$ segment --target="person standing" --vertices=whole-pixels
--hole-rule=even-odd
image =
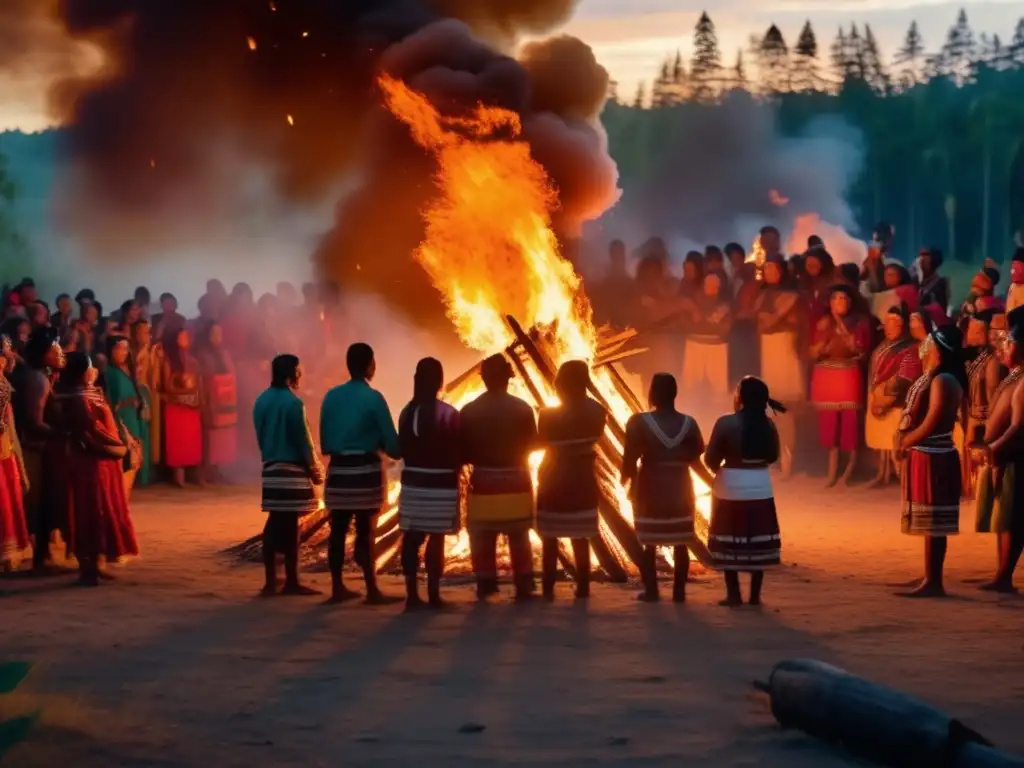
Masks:
[[[499,535],[506,535],[517,600],[528,600],[534,593],[532,546],[528,535],[534,520],[534,494],[529,462],[530,453],[537,447],[537,428],[533,408],[521,399],[510,394],[507,389],[513,374],[511,365],[503,355],[496,353],[481,363],[481,374],[486,391],[461,409],[461,420],[465,463],[471,465],[466,517],[473,569],[476,577],[478,599],[485,600],[498,592],[497,557],[497,540]]]
[[[148,455],[144,459],[144,465],[151,480],[161,461],[162,435],[162,409],[158,398],[159,392],[162,363],[157,346],[153,345],[151,338],[151,326],[147,320],[140,320],[131,327],[131,355],[135,365],[135,382],[143,403],[142,417],[147,420],[145,432],[147,437],[143,444]],[[145,484],[141,477],[141,469],[139,482]]]
[[[1024,453],[1021,438],[1024,433],[1024,310],[1019,308],[1009,314],[1010,327],[1001,353],[1009,371],[993,395],[983,438],[971,446],[972,457],[979,468],[977,483],[976,532],[996,534],[997,542],[997,570],[993,580],[983,585],[982,590],[1014,595],[1013,577],[1024,547],[1024,469],[1021,458]]]
[[[607,417],[604,407],[587,395],[590,382],[589,368],[583,360],[572,360],[560,365],[554,384],[561,405],[542,409],[539,414],[538,445],[546,451],[538,472],[537,499],[537,531],[542,541],[542,590],[545,600],[553,600],[558,556],[558,539],[571,539],[576,573],[576,598],[588,598],[591,569],[589,540],[598,536],[598,506],[600,497],[595,468],[595,446],[604,433]]]
[[[427,574],[428,604],[434,609],[445,607],[439,590],[444,568],[446,535],[458,533],[461,522],[462,450],[460,432],[460,415],[454,407],[437,399],[444,382],[443,367],[437,359],[427,357],[419,361],[415,370],[413,398],[400,413],[398,428],[400,451],[404,461],[398,505],[402,538],[401,559],[407,594],[406,610],[414,610],[423,606],[417,586],[421,548],[426,544],[424,559]]]
[[[198,481],[201,486],[205,481],[202,471],[203,457],[203,441],[201,411],[201,397],[199,364],[192,352],[190,335],[183,325],[170,330],[165,336],[163,346],[163,368],[161,378],[161,399],[163,410],[162,429],[164,442],[163,457],[165,466],[171,470],[174,483],[179,487],[184,487],[186,470],[194,468],[199,472]]]
[[[754,375],[760,372],[760,346],[756,324],[757,304],[760,293],[760,285],[756,277],[756,266],[751,262],[747,262],[744,249],[738,243],[729,243],[724,247],[731,266],[731,276],[730,283],[733,288],[733,313],[734,317],[729,340],[729,382],[731,388],[746,375]]]
[[[31,554],[31,545],[24,505],[24,489],[26,485],[25,469],[20,455],[12,402],[13,389],[6,376],[15,358],[10,339],[0,335],[0,344],[4,369],[0,377],[0,570],[16,569],[22,560]]]
[[[206,470],[223,480],[222,471],[233,466],[237,460],[238,448],[237,424],[238,420],[237,384],[233,359],[223,344],[222,328],[216,321],[208,320],[198,331],[196,350],[202,386],[202,408],[204,443],[203,453]]]
[[[966,322],[965,345],[967,388],[963,412],[963,443],[966,449],[962,451],[962,489],[965,498],[974,498],[977,468],[974,464],[969,446],[982,442],[991,405],[994,401],[995,393],[1007,372],[990,340],[990,327],[996,312],[992,309],[977,309]]]
[[[860,412],[864,405],[864,382],[861,363],[871,344],[871,328],[867,319],[854,313],[854,297],[852,288],[840,284],[832,287],[829,297],[829,313],[816,321],[811,347],[811,356],[815,361],[811,382],[811,399],[818,411],[819,443],[828,453],[828,471],[826,487],[832,487],[839,481],[840,453],[847,452],[848,462],[842,476],[842,483],[848,484],[856,467],[860,428]]]
[[[696,419],[676,410],[677,383],[669,373],[658,373],[652,380],[648,396],[650,411],[632,415],[627,422],[621,473],[622,485],[629,485],[637,536],[644,548],[641,569],[644,589],[637,598],[643,602],[659,601],[656,566],[657,546],[673,547],[674,570],[673,579],[673,600],[680,603],[686,601],[686,587],[689,571],[689,545],[694,535],[695,498],[690,468],[700,457],[706,447]]]
[[[324,474],[314,446],[303,402],[296,394],[303,376],[299,358],[288,354],[275,357],[271,362],[271,386],[257,398],[253,411],[253,421],[262,461],[262,509],[267,515],[263,536],[263,556],[265,571],[265,583],[262,596],[272,596],[278,593],[276,555],[282,553],[285,563],[285,580],[281,595],[312,595],[320,593],[300,583],[298,572],[299,522],[301,518],[318,510],[319,502],[316,487],[323,484]]]
[[[1011,311],[1019,306],[1024,305],[1024,247],[1017,246],[1011,260],[1010,269],[1010,284],[1008,288],[1005,304],[1007,313]]]
[[[922,345],[920,353],[924,372],[909,391],[896,442],[896,456],[901,465],[902,529],[903,534],[923,536],[925,544],[925,578],[917,588],[899,596],[917,598],[944,597],[943,570],[949,536],[958,534],[961,496],[961,475],[960,458],[953,441],[953,429],[958,419],[966,384],[962,355],[963,340],[959,329],[952,325],[945,325],[933,331]]]
[[[101,560],[111,564],[140,553],[131,519],[124,485],[122,464],[129,449],[122,439],[114,416],[102,392],[94,386],[98,373],[85,353],[72,353],[62,375],[62,388],[66,394],[63,408],[70,434],[70,496],[74,511],[74,534],[70,543],[79,565],[80,585],[94,587],[99,585]]]
[[[778,433],[767,411],[770,407],[775,414],[785,412],[784,406],[770,397],[769,389],[761,379],[747,376],[738,385],[735,400],[735,413],[720,417],[715,424],[704,458],[705,463],[715,475],[712,491],[712,506],[708,548],[716,568],[724,571],[727,593],[721,605],[735,608],[743,603],[738,573],[750,572],[749,605],[760,605],[765,570],[781,563],[781,538],[769,468],[779,458],[780,444]]]
[[[869,486],[874,487],[888,485],[894,468],[893,451],[895,438],[908,390],[922,373],[917,343],[909,336],[909,320],[906,304],[888,310],[883,324],[884,340],[871,355],[868,373],[868,409],[865,422],[865,440],[867,447],[879,453],[878,473]]]
[[[920,250],[918,262],[921,273],[919,295],[919,303],[922,308],[935,306],[944,315],[949,312],[950,300],[950,288],[948,279],[941,275],[939,271],[943,263],[943,254],[941,250],[933,247]],[[935,314],[934,310],[928,314]]]
[[[108,339],[107,348],[108,366],[105,373],[105,391],[115,418],[128,434],[129,439],[124,441],[131,451],[128,457],[129,465],[125,472],[125,490],[129,498],[134,484],[147,485],[149,481],[149,444],[147,406],[135,379],[135,365],[131,358],[130,344],[127,338],[114,336]]]
[[[867,255],[860,269],[860,281],[866,285],[868,291],[873,294],[885,291],[884,276],[885,262],[891,250],[894,228],[886,222],[880,222],[875,227],[872,241],[868,249]]]
[[[375,352],[367,343],[355,343],[348,348],[345,360],[351,380],[330,390],[324,398],[320,416],[320,441],[323,454],[330,457],[324,501],[331,514],[331,529],[329,543],[329,562],[332,578],[332,601],[338,603],[356,598],[359,594],[345,587],[342,576],[348,530],[354,518],[356,533],[354,555],[356,563],[362,569],[367,592],[366,603],[374,606],[398,601],[380,591],[376,581],[375,524],[385,500],[386,480],[381,453],[393,459],[400,458],[399,440],[388,405],[383,395],[369,385],[376,372]]]
[[[706,385],[712,396],[725,396],[728,392],[728,343],[733,321],[733,312],[724,273],[720,271],[711,271],[704,276],[702,293],[685,302],[690,316],[686,328],[682,375],[683,391],[698,392]]]

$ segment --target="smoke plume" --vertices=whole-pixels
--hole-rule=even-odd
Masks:
[[[775,107],[756,101],[744,92],[732,92],[723,104],[709,108],[687,105],[685,122],[669,136],[649,136],[647,140],[663,147],[649,171],[630,183],[629,196],[601,221],[601,238],[618,237],[636,245],[655,234],[665,239],[677,259],[689,249],[735,240],[749,247],[761,226],[773,223],[785,236],[795,231],[798,216],[814,212],[826,223],[852,230],[856,221],[844,195],[859,173],[863,161],[862,138],[858,130],[836,117],[815,119],[799,137],[785,138],[779,134]],[[649,130],[658,130],[658,125],[648,120]],[[806,249],[806,234],[798,252]],[[833,242],[821,232],[827,246]]]
[[[566,37],[528,44],[519,62],[509,54],[520,38],[550,31],[570,18],[578,0],[257,0],[233,2],[181,2],[177,0],[61,0],[58,15],[72,41],[87,41],[103,49],[104,68],[85,78],[61,61],[53,66],[52,110],[66,129],[67,170],[59,200],[62,223],[77,236],[90,239],[107,258],[138,257],[137,240],[202,239],[237,210],[241,179],[255,170],[271,179],[274,194],[291,204],[315,203],[349,188],[336,207],[336,221],[313,254],[318,271],[349,289],[377,292],[415,316],[437,315],[438,298],[410,256],[423,235],[419,212],[432,193],[432,160],[411,142],[406,129],[381,110],[375,80],[382,71],[400,77],[427,94],[442,112],[457,113],[480,102],[510,108],[521,114],[525,138],[559,190],[561,208],[554,217],[563,233],[572,234],[616,199],[616,174],[598,118],[609,80],[585,43]],[[7,67],[51,49],[55,42],[7,13],[0,13],[0,42],[15,30],[29,34],[18,50],[1,54]],[[17,0],[16,5],[37,6],[30,0]]]

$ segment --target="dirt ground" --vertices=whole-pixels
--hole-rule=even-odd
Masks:
[[[0,715],[42,709],[32,740],[16,748],[4,763],[14,766],[197,766],[458,765],[813,766],[854,765],[850,759],[799,734],[782,733],[749,685],[784,658],[819,658],[921,697],[966,721],[1008,751],[1024,753],[1024,601],[978,593],[975,581],[993,572],[994,540],[968,532],[951,541],[947,568],[952,600],[914,602],[892,596],[894,585],[920,576],[921,541],[900,535],[895,490],[820,490],[820,480],[798,479],[778,487],[785,565],[767,577],[764,609],[721,609],[722,580],[711,574],[698,577],[686,606],[637,604],[634,589],[600,584],[588,604],[575,604],[565,584],[555,604],[475,606],[469,587],[448,588],[457,610],[444,614],[402,615],[400,608],[326,607],[314,598],[260,600],[255,597],[262,576],[259,566],[233,564],[219,552],[261,528],[255,489],[138,492],[133,508],[144,557],[119,571],[119,580],[95,590],[73,589],[70,577],[37,582],[17,578],[0,582],[0,659],[33,661],[37,665],[19,692],[0,703]],[[970,531],[973,509],[966,505],[961,528]],[[310,582],[326,589],[325,575],[314,574]],[[399,580],[388,578],[387,589],[399,593]]]

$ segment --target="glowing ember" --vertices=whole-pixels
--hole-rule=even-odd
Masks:
[[[775,189],[769,189],[769,199],[772,204],[778,207],[783,207],[789,204],[789,198],[785,196]]]
[[[596,360],[598,336],[580,278],[560,254],[551,223],[551,213],[558,205],[558,196],[544,168],[532,158],[528,144],[522,140],[518,114],[507,110],[479,105],[471,114],[458,117],[440,115],[427,99],[396,80],[384,76],[379,82],[389,111],[408,125],[416,142],[436,156],[438,194],[423,213],[427,234],[415,255],[443,296],[449,316],[465,344],[488,355],[505,349],[515,338],[505,318],[509,313],[529,327],[549,330],[551,362],[556,366],[571,359]],[[511,391],[531,403],[538,398],[550,406],[559,404],[554,390],[535,362],[525,361],[521,376],[512,381]],[[611,410],[615,422],[622,426],[635,411],[604,366],[591,369],[594,385]],[[617,484],[617,466],[602,475],[608,498],[615,499],[619,514],[632,525],[633,511],[625,491]],[[474,378],[449,393],[448,400],[459,408],[481,393],[482,385]],[[709,518],[708,486],[694,477],[700,513]],[[468,537],[464,533],[450,542],[448,556],[459,557],[468,554]],[[619,436],[610,427],[606,436],[620,456],[623,447]],[[397,512],[392,502],[379,523],[383,531]],[[543,452],[530,456],[535,479]],[[616,542],[601,519],[603,538],[610,543]],[[389,498],[397,501],[397,481],[389,490]],[[620,550],[614,554],[623,563],[628,559]]]
[[[287,121],[290,126],[294,126],[295,122],[293,116],[291,115],[287,115],[286,117]]]
[[[257,42],[255,38],[250,35],[247,39],[249,49],[252,51],[257,51]]]

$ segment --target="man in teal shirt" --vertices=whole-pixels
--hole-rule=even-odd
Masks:
[[[356,529],[354,552],[356,562],[363,570],[368,604],[382,604],[399,601],[382,593],[376,584],[374,545],[376,519],[385,501],[386,483],[382,454],[399,459],[398,437],[386,399],[370,385],[376,369],[373,349],[365,343],[355,343],[347,349],[346,361],[351,380],[328,391],[322,406],[320,421],[321,450],[330,460],[324,501],[331,514],[331,529],[329,541],[329,564],[332,576],[332,602],[343,602],[359,596],[345,586],[342,578],[347,534],[353,517]]]
[[[276,594],[276,554],[283,553],[285,561],[286,579],[282,595],[305,595],[318,594],[315,590],[301,585],[298,576],[299,518],[316,511],[320,504],[314,487],[323,483],[323,469],[316,455],[303,403],[295,393],[303,376],[299,359],[293,355],[280,355],[273,360],[271,386],[257,398],[253,413],[254,425],[263,463],[262,478],[262,509],[268,515],[263,537],[263,547],[266,581],[262,594],[267,597]]]

